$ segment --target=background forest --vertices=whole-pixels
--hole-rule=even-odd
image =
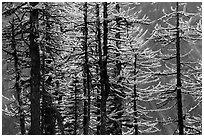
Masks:
[[[2,134],[25,134],[38,135],[42,134],[51,135],[117,135],[172,134],[189,135],[202,134],[202,54],[202,3],[154,2],[60,2],[2,2]]]

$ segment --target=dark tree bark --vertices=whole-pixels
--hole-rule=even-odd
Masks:
[[[138,124],[136,124],[137,122],[137,118],[136,117],[138,116],[137,111],[137,90],[136,83],[134,83],[134,90],[133,88],[134,92],[134,101],[133,99],[134,103],[133,105],[134,111],[134,124],[135,122],[134,129],[135,133],[133,134],[138,135],[139,134],[138,129]],[[137,59],[137,56],[135,53],[134,60],[135,60],[134,63],[134,75],[136,76],[137,72],[137,68],[136,70],[137,64],[136,65],[137,61],[136,63]],[[136,77],[134,77],[134,82],[136,82]]]
[[[181,71],[180,73],[181,69],[180,56],[180,39],[179,32],[180,34],[179,29],[180,31],[179,26],[179,14],[178,12],[179,8],[179,4],[177,1],[176,6],[176,12],[177,10],[176,18],[177,22],[176,27],[177,30],[176,35],[176,56],[177,72],[177,98],[176,96],[177,100],[177,107],[178,123],[179,131],[179,135],[183,135],[184,133],[183,117],[182,106],[182,96],[181,89],[182,85],[181,80]]]
[[[122,125],[120,121],[114,121],[113,125],[112,130],[111,132],[116,135],[122,135]],[[116,95],[114,95],[114,103],[113,101],[116,111],[121,111],[122,109],[122,99]],[[115,73],[115,77],[118,77],[120,75],[121,67],[121,61],[118,61],[117,59],[116,64]],[[116,19],[116,23],[118,28],[120,28],[120,23],[121,17],[118,17],[117,15]],[[120,119],[122,116],[122,112],[116,114],[118,115],[113,118]],[[119,14],[120,10],[120,5],[118,4],[116,4],[116,10]],[[120,43],[122,43],[118,40],[116,42],[116,46],[119,50],[120,48]],[[120,39],[120,32],[117,32],[115,36],[116,38],[116,39]],[[116,58],[120,56],[120,53],[116,53]],[[119,77],[119,80],[116,82],[119,83],[121,82]],[[119,86],[118,88],[120,88]]]
[[[11,43],[11,47],[13,51],[14,63],[14,67],[16,76],[16,80],[15,87],[17,94],[17,98],[19,107],[20,123],[21,134],[24,135],[25,133],[25,118],[24,113],[22,107],[23,109],[23,103],[21,97],[20,77],[21,73],[18,65],[19,61],[18,55],[17,54],[17,50],[15,36],[14,20],[13,18],[13,21],[11,25],[12,32],[11,39],[12,39]]]
[[[118,61],[117,59],[116,64],[116,76],[120,75],[121,67],[121,61]],[[118,28],[120,28],[120,22],[121,18],[120,20],[121,17],[116,17],[116,23]],[[118,4],[116,4],[116,10],[119,14],[120,10],[120,5]],[[120,32],[117,32],[115,36],[117,39],[121,39],[120,38]],[[116,47],[120,48],[120,41],[118,40],[116,42]],[[120,55],[120,53],[118,53],[117,52],[116,57],[119,57]]]
[[[107,9],[107,2],[103,2],[103,19],[104,17],[103,26],[103,33],[104,31],[103,38],[103,52],[104,54],[102,60],[102,74],[101,76],[102,82],[104,85],[105,86],[101,87],[105,89],[101,91],[101,125],[100,129],[101,128],[100,132],[102,132],[99,134],[104,135],[106,135],[106,103],[108,96],[108,95],[110,92],[109,80],[107,72],[107,66],[108,50],[108,23],[107,16],[108,18]]]
[[[104,90],[103,91],[103,87],[102,72],[101,74],[102,70],[102,58],[101,43],[101,36],[100,23],[99,8],[99,4],[96,4],[96,19],[97,17],[96,24],[96,33],[97,31],[96,37],[97,47],[96,47],[99,58],[99,62],[100,76],[100,85],[99,90],[100,88],[102,93]],[[98,114],[97,119],[97,121],[99,124],[100,120],[100,97],[99,97],[100,92],[101,91],[97,90],[97,116]],[[97,126],[97,130],[96,134],[99,135],[100,135],[100,125],[98,124]]]
[[[45,117],[46,117],[44,122],[46,122],[43,124],[47,125],[45,127],[46,134],[49,135],[55,135],[56,131],[55,130],[56,121],[58,126],[58,127],[61,132],[61,135],[64,135],[64,132],[63,119],[60,113],[57,108],[54,104],[50,104],[52,105],[46,106],[45,111]]]
[[[87,13],[87,8],[88,10],[87,2],[85,2],[83,7],[84,11],[84,23],[83,34],[84,36],[83,47],[85,54],[84,71],[84,98],[85,96],[84,103],[84,112],[83,127],[84,135],[88,135],[89,124],[90,118],[90,88],[89,82],[90,80],[89,70],[88,53],[88,43],[87,45],[88,37],[88,30]]]
[[[30,13],[30,33],[29,40],[30,38],[30,43],[29,47],[31,60],[31,97],[30,95],[31,103],[31,128],[30,133],[33,135],[39,135],[41,134],[40,125],[40,60],[39,47],[36,41],[38,23],[38,10],[36,9],[32,9]]]
[[[56,119],[55,118],[55,114],[56,112],[52,110],[52,102],[50,100],[52,99],[49,97],[44,97],[45,101],[49,101],[50,102],[46,102],[46,106],[44,106],[44,111],[43,109],[44,114],[44,118],[43,122],[44,128],[43,126],[44,132],[44,134],[47,135],[55,135],[55,123]]]
[[[45,124],[44,126],[45,116],[45,110],[46,104],[45,89],[45,78],[44,80],[45,74],[45,47],[46,46],[42,45],[42,53],[43,51],[42,55],[43,53],[42,58],[42,68],[41,66],[42,74],[42,79],[41,77],[42,85],[42,101],[41,116],[41,134],[44,134],[44,128]]]

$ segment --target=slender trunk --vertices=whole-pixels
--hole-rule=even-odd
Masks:
[[[24,135],[25,133],[25,118],[24,113],[22,107],[23,109],[23,103],[21,99],[21,95],[20,80],[20,70],[18,66],[18,60],[19,60],[18,58],[16,46],[15,36],[14,21],[13,19],[12,30],[11,29],[12,33],[12,42],[11,47],[13,51],[14,61],[14,67],[16,76],[16,80],[15,87],[17,94],[17,98],[19,107],[20,123],[21,134]]]
[[[108,25],[107,16],[108,18],[107,9],[107,2],[103,2],[103,9],[104,7],[103,16],[104,19],[103,24],[103,33],[104,31],[103,40],[103,52],[104,54],[102,60],[102,74],[101,79],[102,77],[103,82],[102,82],[104,85],[105,90],[101,91],[101,128],[100,126],[101,130],[100,131],[102,135],[106,135],[106,103],[107,99],[110,89],[109,84],[109,80],[107,72],[107,60],[108,54],[107,56],[108,48],[107,46],[108,42]]]
[[[121,62],[120,61],[116,61],[116,68],[117,66],[116,71],[116,76],[120,75],[121,67]],[[116,17],[116,24],[119,29],[120,27],[120,17]],[[118,4],[116,4],[116,10],[119,14],[120,10],[120,5]],[[117,32],[115,36],[116,38],[116,39],[120,39],[120,32]],[[120,41],[118,40],[116,42],[116,47],[119,48],[120,48]],[[116,53],[116,58],[120,56],[120,53]]]
[[[30,48],[31,66],[31,98],[30,96],[31,102],[31,128],[30,133],[33,135],[39,135],[41,134],[40,125],[40,60],[39,47],[36,41],[37,32],[38,20],[38,9],[32,9],[31,13],[30,14],[30,25],[31,23],[30,30],[31,32],[29,37],[30,41],[29,50]]]
[[[179,15],[178,11],[179,9],[179,5],[178,1],[176,7],[177,13],[176,18],[177,22],[176,29],[177,27],[176,38],[176,52],[177,50],[176,56],[177,72],[177,106],[178,123],[179,131],[179,135],[183,135],[184,133],[183,128],[184,130],[183,119],[182,104],[182,99],[181,86],[182,88],[181,79],[181,71],[180,73],[181,69],[180,56],[180,43],[179,28]]]
[[[101,44],[101,36],[100,23],[99,8],[99,4],[96,4],[96,19],[97,17],[96,24],[96,30],[97,32],[96,37],[97,45],[96,49],[99,57],[99,66],[101,71],[102,69],[102,59]],[[100,93],[98,89],[97,91],[97,121],[99,124],[100,120],[100,97],[99,98],[100,94],[99,96]],[[100,135],[100,126],[98,123],[97,127],[97,131],[96,134],[99,135]],[[102,79],[100,79],[100,83],[101,89],[99,86],[99,90],[100,88],[102,93],[103,87]],[[98,71],[97,69],[97,73],[98,75]],[[100,74],[102,74],[101,72]]]
[[[75,98],[74,96],[75,100],[75,104],[74,108],[75,106],[74,111],[75,116],[74,120],[75,118],[74,125],[74,135],[77,135],[77,127],[78,123],[77,125],[78,116],[77,113],[78,115],[77,110],[77,103],[78,105],[77,96],[78,91],[77,86],[77,81],[78,81],[76,77],[76,74],[75,77],[75,85],[74,83],[75,91]]]
[[[49,102],[47,96],[46,98],[45,83],[45,78],[44,80],[45,76],[45,47],[47,43],[48,39],[48,28],[49,26],[48,21],[48,17],[45,15],[44,14],[46,24],[45,29],[45,42],[46,43],[42,44],[42,64],[41,68],[42,74],[41,80],[42,84],[42,101],[41,116],[41,134],[47,134],[50,132],[46,130],[46,126],[47,126],[45,123],[46,116],[47,114],[45,112],[46,106],[48,106],[48,101],[50,104],[50,100]],[[46,10],[48,10],[47,7],[48,7],[46,3]]]
[[[45,72],[44,70],[45,66],[45,54],[44,56],[45,52],[44,54],[45,50],[44,52],[44,47],[42,48],[43,52],[42,63],[42,69],[41,67],[42,71],[42,80],[41,78],[42,82],[42,101],[41,116],[41,134],[44,134],[44,124],[45,114],[44,110],[46,106],[45,90],[45,80],[44,82]]]
[[[118,135],[122,135],[122,126],[121,121],[114,121],[113,128],[113,134]],[[121,111],[122,109],[122,99],[120,97],[116,96],[114,96],[114,100],[116,111]],[[121,61],[118,61],[117,59],[116,63],[115,73],[115,77],[118,77],[120,75],[121,67]],[[116,17],[116,24],[119,29],[120,27],[120,17]],[[122,112],[118,113],[116,117],[114,118],[119,119],[122,117]],[[119,14],[120,10],[120,5],[118,4],[116,4],[116,10]],[[118,40],[116,42],[116,46],[119,50],[120,48],[120,41]],[[120,39],[120,32],[117,32],[115,36],[116,38],[116,39]],[[116,53],[116,58],[118,58],[120,55],[120,53]],[[118,78],[120,79],[116,82],[119,83],[121,82],[121,78]],[[119,90],[121,90],[120,88]]]
[[[135,77],[134,78],[134,107],[133,105],[134,109],[134,123],[135,123],[134,127],[135,135],[138,135],[138,131],[137,116],[137,92],[136,81],[136,77]],[[136,65],[137,56],[135,53],[134,60],[135,58],[134,65],[134,77],[135,75],[136,76],[137,72]]]
[[[42,58],[42,68],[41,66],[42,74],[42,79],[41,77],[42,83],[42,101],[41,116],[41,134],[44,134],[44,126],[45,112],[44,112],[46,105],[45,90],[45,79],[44,81],[45,73],[45,48],[43,44],[42,47],[43,45],[42,50],[43,53]]]
[[[83,46],[85,54],[84,72],[84,98],[85,96],[84,103],[84,118],[83,125],[84,135],[88,135],[89,123],[90,117],[90,113],[89,115],[90,111],[90,89],[89,82],[90,78],[89,73],[88,51],[88,46],[87,42],[88,38],[88,30],[87,15],[87,11],[88,7],[87,6],[87,2],[85,2],[84,5],[84,24],[83,33],[84,37]]]

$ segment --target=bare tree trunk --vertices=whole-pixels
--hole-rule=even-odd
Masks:
[[[44,54],[45,50],[43,45],[42,51],[43,50],[42,65],[42,69],[41,67],[42,71],[42,80],[41,78],[42,84],[42,101],[41,116],[41,134],[44,134],[44,125],[45,113],[44,109],[45,110],[46,105],[45,90],[45,83],[44,79],[45,73],[44,68],[45,70],[45,52]]]
[[[136,81],[136,77],[134,77],[134,107],[133,105],[134,109],[134,121],[135,125],[134,126],[135,135],[138,135],[138,130],[137,117],[138,113],[137,115],[137,92]],[[137,59],[137,55],[135,53],[134,60],[135,58],[134,65],[134,76],[136,76],[137,72],[136,66],[138,65],[136,63]]]
[[[104,54],[102,60],[102,76],[101,74],[102,81],[103,85],[104,83],[104,88],[106,88],[102,91],[101,92],[101,128],[100,126],[101,130],[100,131],[102,135],[106,135],[106,103],[108,96],[108,95],[110,91],[109,80],[107,72],[107,65],[108,49],[107,45],[108,43],[108,25],[107,16],[108,18],[107,9],[107,2],[103,2],[103,19],[104,17],[103,26],[103,33],[104,31],[103,40],[103,52]]]
[[[179,14],[178,12],[179,8],[179,4],[177,1],[176,5],[176,9],[177,13],[176,18],[177,22],[176,29],[177,29],[176,36],[176,52],[177,50],[176,56],[177,72],[177,98],[176,96],[177,100],[177,108],[178,114],[177,112],[178,118],[178,123],[179,131],[179,135],[183,135],[184,133],[183,128],[184,130],[183,119],[182,104],[182,99],[181,86],[182,88],[181,79],[181,71],[180,73],[181,69],[180,56],[180,42],[179,29],[180,31],[179,26]]]
[[[99,8],[99,4],[96,4],[96,19],[97,17],[96,26],[96,32],[97,32],[96,36],[97,48],[96,48],[98,53],[99,59],[100,75],[100,85],[99,90],[100,88],[102,93],[103,89],[103,82],[101,73],[102,71],[102,58],[101,43],[101,36],[100,23]],[[100,93],[98,89],[97,92],[97,116],[98,114],[97,119],[97,121],[99,124],[100,120],[100,99],[99,95]],[[100,125],[98,124],[97,126],[97,130],[96,134],[99,135],[100,135]]]
[[[12,39],[11,47],[13,51],[14,61],[14,67],[16,76],[16,80],[15,87],[17,94],[17,98],[19,107],[20,123],[21,134],[24,135],[25,133],[25,118],[23,110],[23,103],[21,99],[21,95],[20,80],[20,74],[21,76],[20,72],[21,73],[19,68],[18,65],[19,57],[18,59],[17,50],[15,36],[14,20],[13,18],[13,24],[11,24],[12,26],[11,25],[12,37],[11,35]]]
[[[30,34],[29,38],[30,40],[30,45],[29,45],[31,61],[31,98],[30,96],[31,102],[31,128],[30,133],[33,135],[39,135],[41,134],[40,125],[40,60],[39,47],[36,41],[37,36],[38,16],[38,9],[32,9],[31,13],[30,14],[30,25],[31,23],[30,30],[31,31]]]
[[[118,135],[122,135],[122,126],[121,121],[114,121],[113,126],[113,134]],[[119,97],[114,95],[114,104],[116,108],[116,111],[121,111],[122,109],[122,99]],[[121,61],[118,61],[117,59],[116,64],[115,73],[115,77],[118,77],[120,75],[121,67]],[[120,19],[121,19],[120,17],[116,17],[116,23],[118,28],[120,28]],[[114,117],[117,119],[120,119],[122,116],[122,112],[116,114],[118,115]],[[116,42],[116,46],[119,50],[120,48],[120,41],[118,40]],[[116,11],[119,12],[120,12],[120,5],[118,4],[116,4]],[[115,36],[116,38],[116,39],[120,39],[120,32],[117,32]],[[120,53],[116,53],[116,58],[120,56]],[[119,80],[116,82],[119,83],[121,82],[119,77]]]
[[[44,80],[45,74],[45,45],[42,45],[42,53],[43,51],[42,55],[43,53],[42,58],[42,68],[41,66],[42,74],[42,79],[41,77],[42,85],[42,101],[41,116],[41,134],[44,134],[44,129],[45,123],[44,125],[45,115],[45,110],[46,104],[45,89],[45,78]],[[46,31],[47,34],[47,29]],[[47,26],[45,27],[47,28]]]
[[[83,46],[85,54],[84,72],[84,98],[85,96],[84,103],[84,118],[83,125],[84,135],[88,135],[89,124],[90,118],[90,89],[89,81],[90,81],[89,71],[88,52],[88,46],[87,42],[88,38],[88,31],[87,14],[87,8],[88,10],[87,2],[85,2],[84,5],[83,10],[84,8],[84,24],[83,33],[84,37]]]

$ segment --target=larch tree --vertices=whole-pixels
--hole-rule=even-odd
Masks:
[[[56,120],[58,121],[58,125],[63,125],[61,124],[63,123],[59,124],[62,118],[61,117],[59,111],[55,105],[53,100],[55,96],[59,105],[61,102],[61,94],[59,91],[59,84],[56,77],[56,72],[55,65],[56,67],[55,60],[56,62],[55,57],[59,56],[60,53],[59,53],[58,49],[60,49],[59,43],[60,41],[58,37],[60,36],[59,32],[57,31],[56,26],[58,25],[57,20],[57,15],[55,16],[56,12],[55,10],[51,11],[51,8],[56,6],[50,3],[42,3],[42,20],[40,20],[41,31],[40,35],[41,37],[40,41],[41,61],[41,76],[42,74],[41,81],[41,95],[42,99],[41,104],[41,133],[44,134],[52,134],[50,135],[56,134],[55,125]],[[62,127],[58,126],[62,131]],[[57,32],[58,36],[54,35]],[[53,93],[52,89],[55,88]],[[58,42],[55,40],[59,40]],[[55,83],[56,85],[53,84]]]
[[[124,82],[127,88],[127,103],[125,107],[125,115],[127,120],[123,121],[123,126],[129,129],[126,134],[130,133],[135,135],[142,134],[155,133],[159,131],[158,126],[157,128],[157,123],[148,111],[149,107],[148,104],[152,103],[150,99],[151,97],[151,86],[158,82],[160,80],[152,75],[160,66],[159,60],[155,58],[158,51],[153,51],[149,48],[145,48],[145,45],[149,42],[144,37],[148,31],[144,31],[142,27],[144,25],[148,25],[149,23],[148,19],[139,20],[130,20],[136,17],[132,16],[134,17],[127,19],[129,23],[126,27],[127,31],[127,36],[126,48],[124,45],[123,49],[126,65],[123,72],[124,78]]]
[[[84,135],[87,135],[89,131],[89,126],[90,116],[89,112],[90,114],[90,85],[89,83],[90,79],[89,72],[88,51],[88,43],[87,45],[88,37],[88,30],[87,15],[87,11],[88,7],[87,6],[87,2],[85,2],[83,6],[84,16],[84,27],[82,28],[83,30],[84,39],[83,42],[83,47],[85,55],[84,56],[84,82],[83,80],[84,88],[84,118],[83,125],[84,131]]]
[[[96,127],[97,129],[96,134],[99,135],[100,135],[100,92],[103,92],[103,86],[102,79],[100,77],[102,77],[102,72],[101,74],[102,66],[102,56],[101,41],[101,30],[100,15],[100,11],[99,7],[100,8],[98,3],[96,3],[96,39],[97,45],[96,43],[97,49],[96,47],[97,51],[96,51],[98,54],[98,66],[96,72],[99,76],[99,82],[101,84],[98,84],[97,89],[97,106],[96,104],[97,108],[96,112],[97,118],[97,127]]]
[[[133,134],[133,127],[143,120],[142,117],[134,116],[137,112],[142,112],[138,115],[146,116],[146,112],[145,108],[140,105],[130,105],[134,102],[142,102],[143,98],[141,93],[148,89],[142,88],[140,83],[147,84],[150,80],[151,74],[154,68],[159,67],[158,60],[151,59],[155,57],[156,53],[150,50],[144,48],[147,41],[143,40],[146,33],[143,29],[140,29],[141,26],[149,24],[148,18],[144,17],[142,19],[138,17],[137,13],[134,8],[130,8],[130,4],[134,5],[135,3],[125,4],[127,3],[111,3],[109,6],[109,10],[111,10],[108,20],[110,20],[109,23],[110,28],[108,40],[109,44],[108,72],[109,76],[110,89],[110,93],[107,100],[108,108],[107,116],[108,120],[108,134]],[[149,121],[142,122],[140,132],[143,133],[157,132],[158,130],[155,126],[158,122],[153,122]],[[135,76],[132,69],[136,63],[135,74],[139,70],[141,70],[140,74]],[[140,94],[136,96],[136,84],[140,84],[138,90]],[[136,109],[136,106],[138,106],[143,109],[141,109],[134,111],[132,106]],[[127,133],[121,130],[127,129]],[[135,86],[135,97],[133,92]],[[159,81],[157,79],[151,81]],[[133,102],[132,98],[136,99]],[[132,80],[134,76],[135,81]],[[138,123],[137,124],[136,119],[138,119]],[[135,119],[135,123],[129,121],[134,121]],[[115,129],[111,127],[114,125]],[[118,8],[120,4],[121,8]],[[138,57],[134,57],[138,54]],[[149,67],[149,72],[147,71]],[[134,61],[137,60],[137,63]],[[138,132],[138,129],[135,130]]]
[[[31,6],[34,3],[19,3],[14,5],[14,7],[4,13],[15,18],[15,28],[13,32],[14,35],[10,38],[14,38],[12,43],[12,47],[15,52],[15,57],[14,57],[17,62],[15,63],[15,67],[19,74],[17,78],[18,84],[15,84],[19,90],[17,96],[19,103],[20,107],[21,131],[22,134],[39,134],[40,126],[40,82],[39,84],[40,76],[40,64],[39,46],[37,42],[38,34],[38,10]],[[29,122],[31,125],[30,129],[28,129]],[[28,71],[30,71],[30,75],[27,74]],[[36,6],[39,3],[35,3]],[[21,46],[19,45],[21,42]],[[28,48],[25,47],[28,46]]]
[[[181,135],[188,134],[194,131],[194,133],[200,134],[201,132],[194,127],[186,126],[184,125],[188,125],[188,120],[193,117],[191,113],[187,113],[195,107],[198,107],[200,103],[193,99],[194,97],[191,93],[195,91],[199,92],[200,90],[199,76],[194,73],[199,73],[199,59],[194,59],[193,56],[195,53],[195,48],[192,47],[184,47],[185,44],[191,46],[192,43],[200,40],[201,38],[199,26],[200,26],[200,22],[198,18],[195,25],[190,24],[192,18],[194,18],[197,16],[201,16],[197,13],[191,13],[187,11],[187,3],[180,3],[176,2],[175,10],[173,7],[171,13],[167,13],[164,11],[165,15],[156,20],[161,21],[166,25],[164,26],[156,24],[152,37],[156,42],[162,43],[161,53],[158,55],[161,59],[161,63],[163,64],[163,69],[155,75],[161,77],[161,80],[165,78],[166,80],[160,83],[155,90],[159,91],[158,98],[158,105],[162,108],[161,111],[175,112],[176,110],[176,115],[170,116],[169,114],[168,121],[164,119],[163,123],[170,124],[177,123],[177,127],[175,127],[175,132]],[[195,106],[190,108],[185,101],[185,99],[190,99]],[[196,69],[192,70],[192,65],[197,66]],[[196,85],[196,89],[191,87],[192,84]],[[191,72],[191,74],[187,74],[186,71]],[[180,10],[181,6],[184,9]]]
[[[107,40],[108,36],[108,22],[107,17],[108,19],[107,9],[108,3],[106,2],[105,2],[101,4],[103,4],[103,49],[102,62],[100,67],[101,79],[101,84],[104,84],[100,87],[104,89],[101,92],[101,101],[100,105],[101,115],[101,122],[100,131],[101,135],[106,135],[106,103],[107,99],[110,89],[109,84],[109,80],[107,72],[107,66],[108,50]]]
[[[181,134],[201,134],[202,126],[202,116],[200,111],[202,102],[201,85],[202,87],[202,74],[201,55],[194,55],[199,51],[196,46],[202,39],[202,22],[201,7],[198,8],[198,12],[194,13],[187,12],[187,3],[177,3],[176,6],[171,8],[172,12],[168,13],[164,11],[164,16],[151,22],[146,15],[142,15],[140,9],[144,7],[139,3],[102,2],[45,2],[27,2],[23,3],[17,3],[3,11],[3,15],[9,16],[12,20],[3,29],[3,52],[9,55],[5,57],[11,65],[9,76],[15,79],[13,89],[17,94],[11,99],[14,103],[2,110],[9,116],[19,116],[21,134],[50,135],[57,135],[61,134],[72,135],[90,135],[94,134],[101,135],[123,135],[132,134],[136,135],[145,134],[159,134],[164,126],[172,128],[169,132]],[[156,22],[163,25],[156,25],[150,38],[146,39],[149,30],[144,29]],[[158,46],[157,50],[153,50],[150,44],[153,40]],[[192,102],[188,103],[189,98]]]
[[[20,51],[20,47],[19,44],[21,39],[18,38],[20,33],[20,28],[16,25],[20,23],[21,23],[18,19],[17,17],[13,17],[12,21],[9,23],[8,27],[3,30],[3,38],[6,38],[8,43],[9,47],[7,47],[3,46],[3,51],[7,53],[9,55],[11,55],[11,57],[14,63],[14,73],[15,85],[14,83],[15,88],[14,88],[16,92],[15,93],[17,100],[18,113],[14,115],[16,115],[20,117],[20,127],[21,133],[22,135],[26,133],[25,124],[25,113],[23,107],[23,106],[25,102],[23,102],[23,95],[22,90],[23,86],[22,81],[23,80],[22,76],[22,72],[21,68],[22,68],[21,58],[21,57],[18,55],[23,53],[23,51]],[[7,50],[9,49],[7,48],[11,49],[11,52]],[[10,60],[9,58],[8,60]]]
[[[31,126],[30,133],[33,135],[40,135],[40,113],[40,59],[39,46],[36,39],[38,38],[38,29],[39,21],[38,17],[39,13],[38,9],[35,9],[35,7],[31,7],[30,16],[30,33],[29,37],[30,43],[29,48],[30,52],[31,64]]]

